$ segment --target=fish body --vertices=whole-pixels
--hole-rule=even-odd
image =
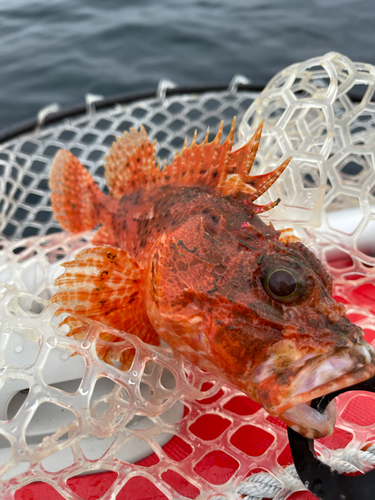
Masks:
[[[63,151],[56,156],[51,171],[52,204],[56,217],[65,229],[75,232],[101,225],[95,237],[96,248],[83,251],[74,262],[65,263],[66,271],[56,282],[60,289],[51,300],[60,304],[59,311],[95,319],[103,323],[138,335],[146,342],[158,344],[160,337],[195,364],[236,386],[303,435],[316,438],[332,433],[335,419],[335,408],[332,402],[323,415],[309,407],[309,402],[314,398],[368,378],[375,374],[374,350],[364,340],[362,330],[347,319],[344,306],[336,303],[332,297],[332,279],[315,256],[296,238],[263,222],[258,214],[275,206],[277,202],[262,207],[253,203],[282,173],[288,161],[269,174],[249,176],[260,138],[261,126],[248,144],[239,150],[232,152],[233,126],[228,139],[220,146],[220,134],[210,143],[186,145],[169,166],[155,168],[155,145],[149,143],[146,133],[132,130],[114,144],[107,159],[106,175],[110,196],[102,194],[82,165],[69,152]],[[120,359],[125,369],[132,362],[130,353]],[[97,354],[110,363],[109,355],[103,350]],[[78,330],[71,321],[71,335],[79,335]]]

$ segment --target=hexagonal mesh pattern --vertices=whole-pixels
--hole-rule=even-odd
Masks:
[[[48,234],[61,230],[52,213],[49,200],[50,193],[48,183],[50,164],[56,152],[62,148],[71,150],[88,169],[103,190],[105,186],[102,159],[115,139],[131,127],[138,128],[144,125],[151,139],[157,139],[158,145],[157,155],[162,159],[171,159],[176,149],[182,148],[185,138],[191,139],[197,129],[199,141],[203,139],[209,126],[212,131],[211,138],[215,136],[221,120],[224,120],[224,134],[228,133],[233,116],[241,117],[257,94],[249,92],[228,92],[218,93],[206,93],[199,95],[183,95],[161,99],[155,98],[138,102],[125,106],[118,105],[103,112],[94,112],[72,119],[67,119],[57,125],[44,128],[38,132],[15,139],[4,144],[0,154],[0,232],[8,238],[15,239],[37,235]]]
[[[375,217],[372,187],[375,173],[370,142],[373,125],[369,93],[365,94],[358,108],[345,93],[364,78],[369,88],[374,85],[372,66],[353,64],[341,55],[331,55],[288,68],[275,77],[260,96],[245,92],[209,93],[143,101],[74,118],[8,142],[0,152],[1,214],[2,247],[0,254],[1,305],[0,396],[12,383],[25,397],[12,412],[11,401],[0,418],[0,490],[3,500],[12,499],[15,491],[34,481],[44,481],[68,500],[80,499],[74,481],[79,474],[101,470],[110,471],[112,479],[101,499],[132,498],[135,484],[155,497],[227,500],[235,498],[286,498],[292,493],[305,488],[292,471],[285,426],[235,389],[219,382],[214,377],[189,364],[183,357],[167,348],[157,348],[143,344],[137,337],[115,331],[124,340],[115,344],[105,343],[100,334],[111,329],[90,321],[82,321],[82,340],[67,337],[47,300],[54,291],[53,280],[62,270],[58,265],[91,245],[91,232],[72,237],[60,232],[49,205],[48,169],[56,149],[64,147],[76,154],[104,189],[102,158],[116,135],[131,126],[145,125],[151,137],[158,139],[160,157],[168,158],[197,127],[201,139],[208,125],[214,134],[222,118],[227,132],[233,115],[240,116],[256,97],[241,124],[241,140],[245,139],[263,116],[267,120],[256,169],[265,169],[265,160],[271,167],[292,152],[296,160],[285,179],[274,186],[273,199],[281,193],[285,203],[268,215],[280,224],[291,223],[337,277],[335,292],[337,299],[348,304],[348,314],[364,328],[369,342],[375,343],[375,291],[371,240],[366,254],[359,240]],[[375,418],[360,412],[361,406],[375,407],[375,396],[348,393],[338,397],[338,418],[334,439],[328,437],[316,444],[322,458],[341,470],[367,471],[375,461],[373,446],[364,451],[364,443],[375,435]],[[82,362],[80,377],[72,390],[49,379],[47,367],[57,353],[66,365],[75,360]],[[98,359],[95,346],[104,344],[118,357],[124,349],[135,348],[137,356],[127,373]],[[42,412],[63,412],[64,424],[37,442],[30,431]],[[361,221],[349,235],[347,225],[339,225],[337,210],[344,208],[351,215],[361,212]],[[127,448],[142,448],[154,453],[134,464],[127,461]],[[174,436],[164,447],[160,446],[160,435]],[[177,404],[185,408],[178,419],[172,411]],[[111,383],[99,392],[95,389],[105,379]],[[28,362],[20,361],[23,350],[28,352]],[[134,425],[138,417],[144,417],[142,426]],[[362,119],[366,107],[370,119]],[[329,220],[333,213],[337,226]],[[80,354],[74,358],[69,357],[74,351]]]
[[[266,201],[280,197],[282,201],[277,209],[263,217],[279,226],[293,225],[303,238],[304,243],[311,246],[336,278],[350,279],[371,274],[369,268],[375,265],[375,248],[374,244],[375,224],[375,119],[373,99],[375,87],[375,67],[369,64],[355,63],[341,54],[329,53],[323,56],[290,66],[275,76],[268,84],[260,96],[245,113],[239,129],[242,143],[246,140],[262,119],[266,120],[265,132],[257,158],[256,173],[271,170],[289,156],[293,157],[290,167],[277,183],[263,196]],[[347,256],[345,269],[339,271],[329,263],[335,255],[344,257],[343,253]],[[346,218],[343,225],[341,217]]]

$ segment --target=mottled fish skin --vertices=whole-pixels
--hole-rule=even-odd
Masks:
[[[110,196],[102,194],[84,167],[70,153],[63,150],[56,156],[51,173],[52,204],[56,217],[64,228],[72,232],[90,229],[101,224],[94,240],[98,247],[81,253],[74,262],[66,263],[66,272],[55,281],[60,290],[51,300],[60,304],[59,311],[91,318],[138,335],[146,342],[158,344],[160,337],[194,363],[241,389],[273,415],[277,416],[307,437],[320,437],[332,433],[335,419],[334,402],[322,416],[308,406],[311,399],[368,378],[375,374],[374,351],[364,340],[363,331],[347,319],[344,305],[336,303],[332,297],[332,278],[319,261],[290,231],[278,231],[263,222],[257,214],[276,206],[279,200],[266,206],[258,206],[254,202],[281,174],[289,160],[269,174],[251,177],[250,172],[260,138],[262,126],[246,146],[232,152],[234,129],[233,125],[227,140],[220,146],[221,131],[213,141],[185,147],[169,166],[155,168],[155,144],[149,142],[144,129],[127,133],[113,145],[107,158],[106,175]],[[120,357],[123,369],[130,368],[133,352],[128,352]],[[66,321],[71,328],[70,335],[80,336],[80,330],[71,316]],[[97,354],[108,362],[114,362],[109,351],[103,349]],[[117,342],[110,335],[107,340]]]

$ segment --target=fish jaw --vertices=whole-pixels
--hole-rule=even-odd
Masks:
[[[278,416],[284,423],[303,436],[310,439],[319,439],[333,434],[337,415],[336,404],[334,400],[329,403],[323,414],[313,408],[307,403],[301,403],[295,406]]]
[[[336,417],[335,404],[333,400],[323,414],[310,407],[311,400],[364,381],[375,375],[375,350],[362,338],[359,343],[344,349],[338,349],[328,354],[309,359],[301,365],[292,367],[272,375],[260,382],[257,388],[258,400],[269,413],[278,417],[295,430],[306,437],[316,439],[333,433]]]

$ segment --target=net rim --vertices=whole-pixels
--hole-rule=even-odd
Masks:
[[[127,93],[114,95],[97,100],[93,104],[94,110],[101,110],[118,104],[122,105],[157,97],[159,93],[155,90],[142,93]],[[0,130],[0,143],[4,143],[21,135],[32,132],[40,126],[40,122],[37,116],[36,118],[25,120],[9,127],[6,127]],[[212,92],[218,92],[231,91],[230,86],[226,85],[219,85],[215,86],[196,86],[188,87],[182,86],[170,88],[166,88],[163,97],[168,97],[176,95],[191,94],[200,94]],[[80,105],[71,106],[50,113],[43,119],[43,125],[50,125],[64,119],[87,113],[89,104],[85,103]],[[265,85],[247,84],[239,83],[237,88],[232,92],[260,92],[264,89]]]
[[[159,95],[155,90],[142,93],[131,93],[117,94],[101,98],[93,103],[94,110],[101,110],[119,104],[123,105],[152,98]],[[32,132],[41,125],[38,117],[22,121],[14,125],[0,129],[0,144],[16,138],[18,136]],[[197,86],[185,86],[169,87],[165,89],[164,97],[187,94],[200,94],[212,92],[224,92],[232,89],[230,85],[211,85],[207,86],[203,85]],[[43,120],[43,125],[50,125],[63,119],[85,114],[88,109],[88,104],[87,103],[71,106],[48,113]],[[239,82],[234,92],[262,92],[266,85]],[[349,92],[350,98],[356,102],[360,102],[361,96]]]

